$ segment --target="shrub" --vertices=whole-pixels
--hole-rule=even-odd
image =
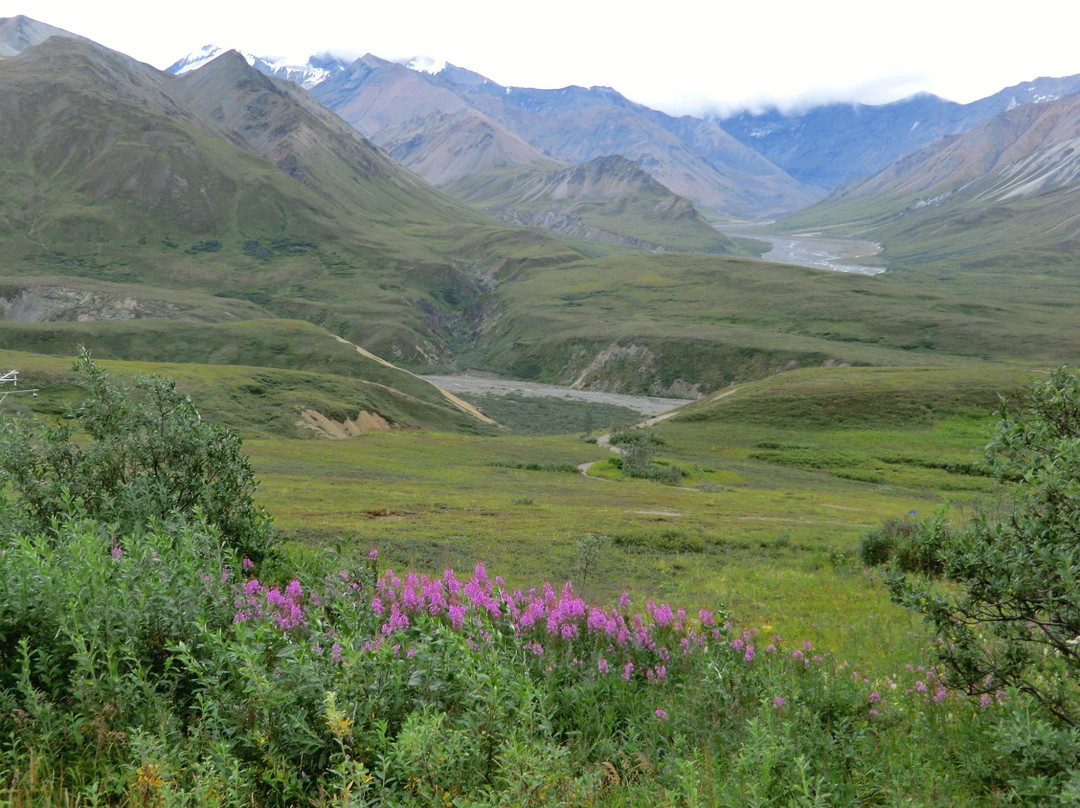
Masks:
[[[86,438],[76,435],[70,422],[46,426],[30,418],[0,418],[0,488],[9,484],[16,497],[8,513],[8,527],[21,526],[30,533],[49,531],[71,502],[77,502],[87,517],[115,525],[120,532],[139,532],[179,515],[190,517],[196,514],[220,531],[222,539],[241,554],[259,560],[267,551],[270,538],[270,518],[254,504],[255,479],[238,437],[228,429],[204,423],[190,399],[175,388],[175,381],[152,375],[137,375],[129,386],[111,379],[83,349],[73,367],[87,396],[69,416]]]
[[[940,575],[944,568],[941,549],[950,538],[950,529],[943,512],[925,520],[915,520],[904,518],[891,518],[881,525],[867,531],[861,536],[858,551],[860,561],[867,566],[892,565],[901,572]]]
[[[958,585],[946,592],[933,590],[924,583],[898,576],[891,582],[894,599],[924,614],[943,639],[939,653],[950,670],[952,683],[973,693],[989,693],[1010,685],[1034,697],[1049,715],[1070,726],[1080,725],[1080,490],[1080,378],[1059,368],[1044,382],[1026,387],[1018,404],[1003,403],[996,433],[987,454],[998,480],[1012,489],[1014,507],[1002,520],[980,514],[958,533],[937,533],[943,547],[937,552],[946,575]]]

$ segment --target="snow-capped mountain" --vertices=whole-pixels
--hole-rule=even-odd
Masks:
[[[410,69],[420,72],[437,75],[448,67],[446,60],[438,60],[425,56],[415,56],[409,59],[403,60],[398,63]]]
[[[309,90],[345,68],[346,62],[328,54],[312,56],[303,65],[289,64],[288,60],[263,57],[241,52],[249,65],[265,74],[289,80]],[[166,72],[179,75],[195,70],[229,50],[212,44],[209,44],[179,60],[167,68]]]

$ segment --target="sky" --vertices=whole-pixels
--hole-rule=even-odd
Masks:
[[[369,52],[391,61],[422,55],[464,66],[506,86],[556,88],[573,84],[610,86],[637,102],[674,114],[724,113],[773,105],[789,109],[830,101],[885,103],[922,91],[965,103],[1039,76],[1064,76],[1080,73],[1080,0],[611,0],[258,0],[14,0],[0,0],[0,18],[22,14],[84,36],[160,68],[209,43],[270,57],[288,57],[302,63],[312,53],[328,52],[352,59]]]

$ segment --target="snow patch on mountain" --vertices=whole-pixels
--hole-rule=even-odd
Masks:
[[[444,60],[438,60],[425,56],[416,56],[399,62],[404,66],[414,71],[427,73],[432,75],[436,75],[446,69],[448,63]]]
[[[166,68],[166,72],[176,75],[181,75],[199,68],[226,52],[228,49],[212,44],[207,44],[200,49],[187,55]],[[245,56],[249,64],[253,64],[253,57]]]
[[[312,88],[344,69],[346,62],[329,55],[312,56],[304,64],[296,64],[293,59],[274,57],[262,57],[244,52],[239,52],[249,65],[265,74],[288,80],[308,89]],[[176,75],[180,75],[198,69],[229,50],[213,44],[207,44],[200,49],[182,58],[167,68],[166,72]]]

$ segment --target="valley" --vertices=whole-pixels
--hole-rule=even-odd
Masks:
[[[518,88],[453,64],[322,54],[305,64],[208,46],[163,70],[54,27],[19,17],[0,19],[0,367],[39,392],[0,403],[0,647],[0,803],[58,805],[889,805],[1067,804],[1079,781],[1080,733],[1037,700],[999,657],[1020,635],[997,640],[948,669],[954,638],[926,619],[929,607],[968,592],[976,534],[997,531],[1004,555],[1025,512],[1073,513],[1075,438],[1037,420],[1060,405],[1072,419],[1068,394],[1037,386],[1078,363],[1080,289],[1080,79],[1028,81],[966,105],[923,94],[884,105],[842,104],[697,117],[653,110],[608,87]],[[1069,637],[1033,664],[1073,714],[1075,643]],[[1063,570],[1064,603],[1076,596],[1075,524],[1036,541]],[[245,512],[246,545],[234,544],[236,523],[206,516],[222,498]],[[1043,478],[1014,465],[1048,455],[1060,460]],[[1065,752],[1016,756],[1011,737]],[[190,482],[203,488],[169,510],[168,492]],[[175,473],[177,446],[197,460]],[[888,539],[888,565],[870,551]]]
[[[825,236],[819,233],[795,233],[778,236],[760,232],[760,228],[773,222],[718,225],[718,229],[730,235],[769,245],[760,255],[763,261],[834,271],[870,275],[880,274],[888,268],[869,264],[881,251],[881,245],[872,242],[845,238],[833,235]]]

